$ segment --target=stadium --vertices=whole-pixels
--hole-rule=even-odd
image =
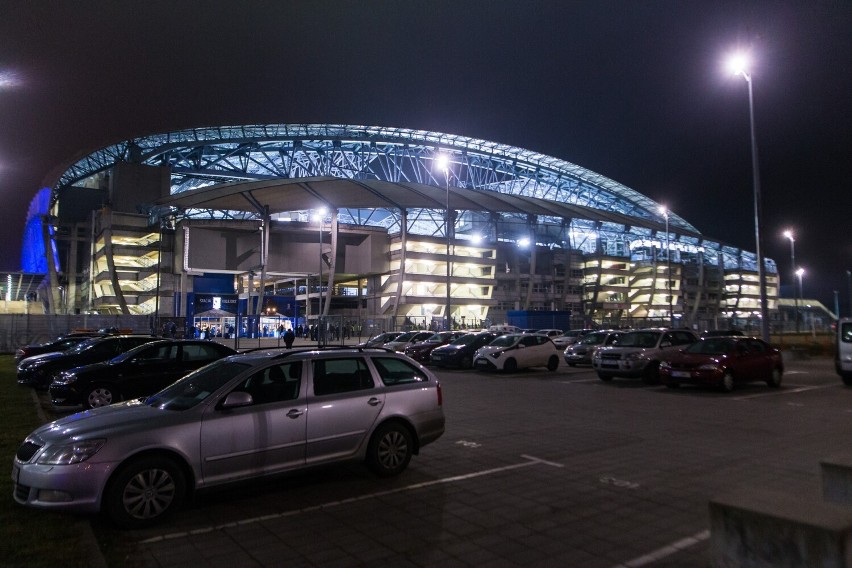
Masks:
[[[189,129],[133,138],[92,152],[75,161],[33,200],[28,219],[22,260],[24,272],[48,274],[38,291],[39,306],[48,314],[119,314],[184,319],[187,328],[203,321],[227,330],[248,316],[250,330],[330,320],[374,329],[474,327],[507,321],[519,314],[559,317],[560,327],[664,325],[708,330],[731,325],[759,329],[760,297],[757,255],[705,235],[686,220],[633,189],[570,162],[505,144],[444,133],[385,127],[321,124],[274,124]],[[774,261],[764,258],[769,313],[777,314],[778,274]]]

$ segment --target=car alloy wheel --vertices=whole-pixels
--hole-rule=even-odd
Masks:
[[[138,528],[152,524],[178,508],[182,502],[185,492],[185,480],[181,469],[169,458],[153,456],[135,460],[121,468],[105,493],[105,509],[109,517],[118,525],[127,528]]]
[[[369,468],[379,476],[387,477],[399,474],[406,468],[412,456],[412,435],[404,425],[397,423],[390,423],[382,426],[376,431],[372,438],[368,449],[367,462]]]
[[[770,379],[766,383],[771,387],[776,388],[780,387],[782,382],[782,370],[777,367],[772,370]]]
[[[119,400],[118,393],[108,386],[103,385],[99,385],[90,390],[84,400],[84,406],[87,408],[95,408],[109,405]]]

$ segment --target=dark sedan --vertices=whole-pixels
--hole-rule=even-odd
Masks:
[[[462,336],[466,332],[450,331],[445,331],[436,333],[424,341],[407,346],[404,351],[406,355],[423,364],[428,364],[431,360],[431,352],[435,349],[441,346],[446,345]]]
[[[131,399],[154,394],[190,372],[216,360],[237,353],[232,348],[217,343],[203,340],[162,340],[139,346],[108,361],[71,369],[56,375],[49,389],[53,404],[57,406],[71,406],[82,405],[85,409],[105,406],[122,400]]]
[[[31,344],[23,346],[17,349],[15,353],[15,360],[16,364],[23,359],[44,353],[61,352],[65,351],[91,338],[88,336],[78,336],[74,336],[60,337],[51,341],[37,344]]]
[[[659,372],[661,381],[670,388],[676,388],[684,383],[718,387],[727,392],[733,390],[736,384],[754,381],[764,381],[771,387],[780,387],[784,368],[780,351],[759,339],[747,337],[714,337],[695,342],[681,351],[668,356],[660,363]]]
[[[63,352],[46,353],[21,360],[17,367],[17,382],[22,385],[28,385],[43,390],[48,388],[55,374],[75,367],[108,360],[139,345],[157,340],[157,337],[141,335],[116,335],[111,336],[91,338]]]
[[[501,334],[496,332],[482,332],[478,333],[468,333],[460,337],[451,343],[437,348],[432,351],[430,356],[431,364],[440,367],[455,367],[465,369],[470,369],[473,365],[474,354],[479,348],[488,344]]]

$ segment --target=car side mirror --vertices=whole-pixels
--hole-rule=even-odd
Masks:
[[[253,404],[253,398],[250,393],[239,391],[235,391],[228,394],[221,405],[221,409],[228,409],[249,406]]]

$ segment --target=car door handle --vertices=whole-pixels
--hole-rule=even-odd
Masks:
[[[372,397],[367,401],[369,405],[374,406],[381,404],[381,400],[375,397]]]
[[[297,409],[291,409],[287,414],[288,417],[294,419],[299,417],[304,414],[304,411]]]

